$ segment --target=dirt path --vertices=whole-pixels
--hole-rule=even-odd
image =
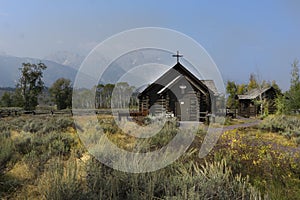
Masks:
[[[240,124],[233,125],[229,126],[224,126],[223,128],[223,132],[239,128],[244,128],[254,126],[259,124],[260,122],[261,124],[261,120],[255,120],[253,121]],[[247,120],[251,121],[248,119],[247,119]]]

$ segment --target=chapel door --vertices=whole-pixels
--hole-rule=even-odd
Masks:
[[[184,98],[179,100],[180,109],[181,117],[181,121],[190,121],[190,99],[188,98]]]

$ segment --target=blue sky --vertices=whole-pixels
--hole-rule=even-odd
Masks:
[[[224,80],[233,80],[240,83],[247,82],[250,73],[258,73],[266,80],[276,80],[284,90],[288,89],[291,69],[290,65],[296,57],[300,60],[300,2],[296,0],[279,1],[275,0],[263,1],[183,1],[169,0],[161,1],[156,0],[148,1],[107,1],[85,0],[78,1],[64,0],[34,0],[20,1],[10,0],[4,1],[0,0],[0,52],[22,57],[31,57],[42,58],[54,52],[64,50],[85,55],[101,41],[121,31],[133,28],[151,26],[169,28],[179,31],[193,38],[205,48],[219,67]]]

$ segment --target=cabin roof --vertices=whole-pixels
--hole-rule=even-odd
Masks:
[[[159,89],[158,93],[163,93],[165,90],[173,85],[179,80],[184,77],[185,77],[189,80],[195,85],[200,86],[196,88],[203,88],[200,90],[205,90],[210,93],[215,95],[217,94],[217,90],[216,88],[213,80],[200,80],[193,74],[188,70],[179,62],[178,63],[171,68],[171,69],[166,72],[155,81],[142,91],[139,96],[142,96],[153,89],[156,85],[161,85],[161,89]]]
[[[215,95],[219,94],[218,93],[218,91],[215,85],[215,82],[212,80],[201,80],[213,93]]]
[[[257,88],[254,89],[248,92],[244,95],[237,95],[239,100],[251,100],[257,98],[259,95],[264,93],[270,89],[274,89],[273,88],[272,86],[267,86],[269,87],[266,87],[261,90],[260,90]]]
[[[179,81],[183,76],[181,75],[179,75],[175,78],[164,87],[159,91],[158,92],[157,94],[161,94],[162,93],[166,90],[171,87]]]

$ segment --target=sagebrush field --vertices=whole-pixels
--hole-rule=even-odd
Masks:
[[[114,170],[100,163],[89,154],[79,139],[71,117],[65,116],[24,116],[13,118],[5,118],[0,121],[1,142],[0,147],[0,193],[2,199],[258,199],[262,198],[271,199],[297,199],[300,195],[300,163],[299,130],[300,118],[291,116],[270,116],[263,120],[258,126],[231,130],[224,133],[211,153],[204,159],[198,158],[199,147],[205,135],[205,131],[199,129],[195,140],[187,152],[174,163],[166,168],[151,173],[131,174]],[[127,137],[111,123],[106,123],[112,119],[108,116],[100,116],[99,123],[105,130],[107,135],[113,142],[126,149],[133,148],[139,142],[132,137]],[[161,131],[160,140],[154,139],[141,143],[147,146],[150,142],[152,147],[159,148],[170,139],[176,130],[176,125],[169,124]],[[228,119],[227,124],[240,123],[234,120]]]

